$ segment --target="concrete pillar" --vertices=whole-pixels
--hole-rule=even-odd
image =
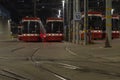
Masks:
[[[105,47],[111,47],[112,33],[112,27],[111,20],[112,16],[111,12],[112,8],[112,0],[106,0],[106,38]]]
[[[80,23],[80,21],[79,20],[75,22],[76,26],[75,25],[76,29],[76,44],[79,44],[80,34],[79,33],[80,29],[79,31]],[[75,8],[76,12],[80,12],[80,0],[75,0],[76,2],[76,10]]]
[[[88,0],[84,0],[84,45],[87,45],[88,44],[87,35],[88,23]]]
[[[76,27],[74,18],[75,12],[75,8],[76,2],[77,1],[73,0],[73,37],[71,38],[73,38],[72,42],[75,43],[76,36],[75,35],[75,31],[76,31],[75,27]]]
[[[10,22],[9,24],[8,19],[6,19],[0,18],[0,41],[9,40],[11,39],[11,35],[10,26]]]

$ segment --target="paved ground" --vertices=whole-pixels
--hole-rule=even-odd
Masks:
[[[49,43],[47,42],[43,43],[39,42],[22,42],[14,40],[6,41],[0,41],[0,80],[120,80],[120,57],[119,59],[120,49],[119,51],[120,44],[119,39],[112,41],[112,47],[110,48],[104,48],[104,42],[102,41],[98,41],[93,44],[85,46],[83,45],[78,45],[66,42],[53,42]]]
[[[66,43],[67,45],[67,51],[68,49],[71,53],[72,54],[78,56],[79,55],[83,55],[83,56],[87,55],[99,58],[101,58],[115,62],[120,62],[120,39],[114,39],[113,41],[112,39],[111,46],[112,47],[109,47],[105,48],[105,41],[99,40],[101,41],[94,41],[93,40],[94,44],[90,44],[86,46],[84,45],[79,44],[79,45],[74,44],[70,43]]]

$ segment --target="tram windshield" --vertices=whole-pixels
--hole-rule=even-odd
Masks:
[[[88,23],[88,29],[91,29],[98,30],[102,29],[102,18],[98,16],[89,16],[88,19],[89,17],[88,21],[89,25]]]
[[[23,27],[22,32],[25,33],[33,33],[31,34],[36,33],[40,33],[40,26],[39,22],[27,21],[25,22],[23,22]]]
[[[88,29],[95,30],[100,30],[101,29],[102,31],[102,17],[96,16],[89,16],[88,19]],[[82,25],[81,30],[83,30],[84,26],[84,19],[83,17],[81,23]]]
[[[46,29],[47,33],[63,33],[63,22],[48,22],[46,26]]]
[[[120,29],[119,24],[120,26],[120,23],[118,19],[112,19],[112,30],[119,30]],[[104,30],[106,30],[106,29],[105,25],[106,21],[104,18],[103,22]]]

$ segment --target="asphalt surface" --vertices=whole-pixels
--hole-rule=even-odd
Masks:
[[[93,42],[96,44],[93,44],[85,46],[80,44],[78,45],[66,42],[47,42],[43,43],[39,42],[22,42],[14,40],[8,41],[0,41],[0,80],[120,80],[120,51],[119,46],[120,48],[120,42],[118,38],[117,40],[113,40],[111,48],[104,48],[104,41]]]

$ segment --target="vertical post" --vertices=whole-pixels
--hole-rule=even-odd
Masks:
[[[87,45],[88,44],[87,35],[88,22],[88,0],[84,0],[84,45]]]
[[[69,11],[68,6],[69,6],[68,2],[69,0],[64,1],[67,3],[65,5],[66,9],[65,7],[66,13],[65,11],[66,16],[65,14],[66,18],[66,23],[65,21],[66,25],[66,41],[69,41],[69,23],[68,25],[69,21],[69,12],[68,14]]]
[[[75,34],[75,25],[76,27],[74,18],[75,14],[75,4],[76,6],[75,0],[73,0],[73,41],[71,42],[75,43],[75,37],[76,39]]]
[[[76,24],[76,44],[79,44],[79,36],[80,38],[79,31],[79,20],[75,22]],[[78,5],[80,5],[79,1],[81,0],[75,0],[76,2],[76,10],[75,8],[76,12],[80,12],[80,6]]]
[[[64,13],[65,15],[64,9],[65,11],[65,0],[62,1],[63,13],[63,23],[64,35],[64,40],[66,40],[66,30],[65,21],[65,17]]]
[[[68,8],[67,6],[68,14],[67,12],[68,18],[68,40],[70,43],[71,39],[71,34],[70,36],[71,32],[71,0],[67,0],[68,2]]]
[[[111,22],[112,14],[111,16],[112,4],[112,0],[106,0],[106,36],[105,47],[111,47],[112,34],[111,36],[112,32],[112,26]]]
[[[36,0],[34,0],[34,17],[36,17]]]

